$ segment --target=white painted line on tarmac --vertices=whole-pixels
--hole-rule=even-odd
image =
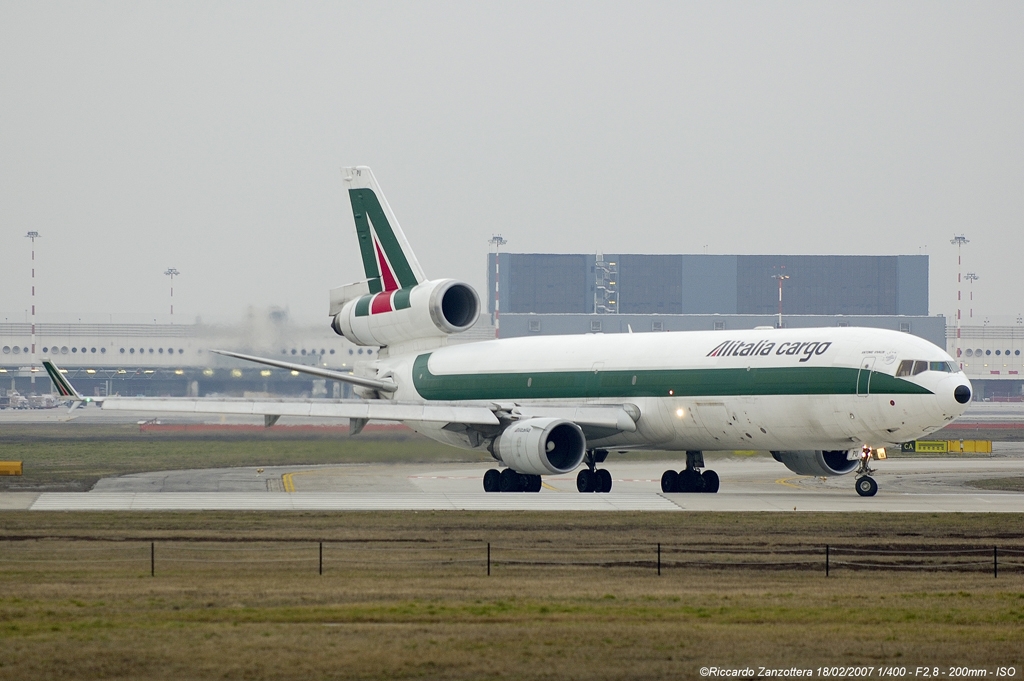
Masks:
[[[843,494],[819,494],[806,492],[791,494],[677,494],[643,493],[577,494],[542,492],[533,494],[441,493],[327,493],[299,492],[287,494],[230,492],[177,493],[173,492],[101,493],[43,493],[29,506],[30,510],[55,511],[117,510],[123,511],[186,510],[261,510],[276,511],[299,510],[527,510],[554,511],[734,511],[914,512],[1024,512],[1024,495],[1006,494],[978,495],[948,494],[889,494],[866,498]]]
[[[212,493],[44,493],[31,505],[30,510],[254,510],[559,510],[607,511],[628,510],[678,510],[678,506],[657,495],[632,495],[500,494],[473,493],[375,494],[296,493],[286,494]]]

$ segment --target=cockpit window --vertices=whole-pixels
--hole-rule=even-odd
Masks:
[[[947,373],[957,373],[958,370],[955,364],[951,362],[929,362],[917,360],[902,360],[898,366],[896,373],[897,377],[916,375],[920,374],[926,371],[935,371]]]

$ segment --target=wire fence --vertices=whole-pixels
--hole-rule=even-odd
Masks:
[[[8,573],[20,571],[75,571],[113,570],[134,573],[145,571],[152,576],[192,574],[197,572],[280,571],[311,574],[352,573],[407,569],[421,574],[428,570],[452,570],[473,574],[512,574],[529,570],[578,569],[646,571],[657,575],[684,570],[742,570],[819,572],[829,576],[838,571],[913,571],[990,573],[996,578],[1001,573],[1024,574],[1024,547],[963,545],[873,547],[861,545],[785,545],[760,547],[740,544],[614,543],[591,545],[563,545],[522,542],[446,541],[305,541],[250,539],[222,540],[165,539],[156,541],[129,541],[36,538],[0,540],[0,570]]]

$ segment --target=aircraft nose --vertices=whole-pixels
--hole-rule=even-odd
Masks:
[[[971,399],[971,389],[966,385],[962,384],[955,388],[954,395],[955,400],[960,404],[967,404]]]

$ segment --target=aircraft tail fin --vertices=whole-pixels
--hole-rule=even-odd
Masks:
[[[71,399],[80,402],[85,401],[85,398],[74,388],[70,382],[52,362],[44,359],[42,362],[58,393],[61,397]]]
[[[411,288],[427,279],[394,215],[369,166],[344,168],[343,173],[351,204],[365,274],[370,293]]]
[[[63,374],[61,370],[49,360],[44,359],[42,362],[56,390],[61,397],[72,401],[69,414],[79,407],[92,402],[99,404],[103,401],[103,397],[97,398],[87,397],[80,394]]]

